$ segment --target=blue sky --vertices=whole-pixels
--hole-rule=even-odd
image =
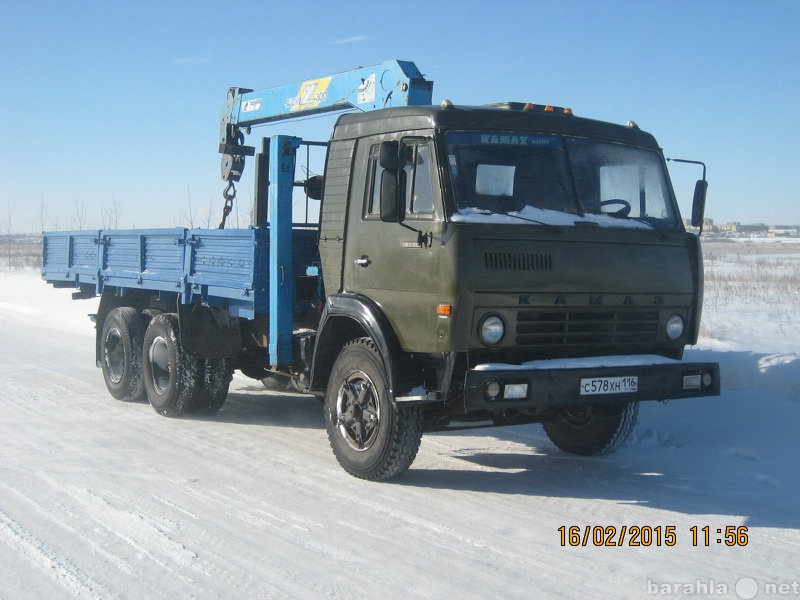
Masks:
[[[667,156],[704,160],[708,165],[709,193],[707,214],[717,222],[731,221],[800,224],[800,187],[794,179],[800,166],[800,1],[525,0],[440,2],[307,1],[301,2],[136,2],[100,1],[49,2],[5,0],[0,11],[0,213],[11,214],[15,231],[71,227],[82,210],[88,227],[98,227],[116,204],[121,228],[184,225],[191,205],[196,225],[210,209],[214,226],[221,215],[223,185],[219,177],[218,122],[228,86],[260,89],[397,58],[412,61],[434,82],[434,103],[446,98],[465,105],[517,99],[572,107],[577,115],[623,123],[632,120],[657,137]],[[291,122],[254,130],[247,143],[278,132],[326,140],[333,120],[324,117],[295,126]],[[698,168],[673,164],[670,172],[685,217]],[[244,180],[239,192],[242,225],[253,194]]]

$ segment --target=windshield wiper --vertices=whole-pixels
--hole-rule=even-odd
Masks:
[[[500,212],[479,208],[474,208],[476,213],[484,215],[507,216],[529,222],[542,226],[549,231],[563,233],[562,229],[552,224],[537,220],[524,217],[518,214],[514,214],[511,212]]]
[[[491,214],[507,216],[536,224],[541,226],[545,228],[546,230],[559,233],[563,233],[563,229],[554,225],[537,220],[524,217],[518,214],[514,214],[511,212],[504,212],[500,213],[491,211],[488,213]]]
[[[646,230],[654,235],[661,241],[665,241],[668,237],[665,233],[646,217],[633,217],[611,212],[608,213],[604,212],[597,213],[591,212],[593,213],[583,213],[586,215],[608,216],[614,218],[624,220],[629,220],[644,224],[649,228]]]

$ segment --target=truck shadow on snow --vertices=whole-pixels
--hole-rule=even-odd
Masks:
[[[605,500],[619,503],[622,522],[630,517],[629,506],[642,506],[692,515],[720,515],[742,520],[749,526],[800,528],[797,500],[800,494],[800,439],[797,434],[797,424],[800,420],[800,358],[796,355],[762,355],[746,352],[693,351],[692,360],[720,361],[724,389],[718,398],[640,404],[639,422],[629,442],[612,455],[599,457],[582,457],[563,454],[550,443],[540,424],[469,432],[468,446],[475,450],[455,450],[451,456],[461,464],[455,469],[412,469],[398,482],[404,485],[492,493]],[[441,434],[444,445],[456,447],[455,433]],[[483,445],[477,435],[491,437]]]
[[[696,524],[718,524],[730,516],[728,525],[742,523],[751,527],[800,528],[800,517],[797,513],[796,492],[779,487],[767,476],[760,482],[755,474],[743,474],[763,489],[731,488],[729,472],[716,477],[708,472],[700,474],[660,460],[631,460],[630,450],[623,450],[612,457],[584,458],[565,455],[554,449],[542,449],[536,456],[520,454],[480,453],[459,457],[474,469],[412,469],[396,482],[400,485],[437,489],[526,496],[553,499],[581,499],[611,502],[618,505],[618,510],[606,509],[604,514],[618,514],[618,524],[636,524],[636,506],[702,517]],[[669,516],[662,516],[663,524],[669,525]],[[543,439],[542,448],[548,443]]]
[[[272,427],[286,427],[302,429],[324,429],[324,419],[321,402],[312,396],[288,392],[279,392],[267,390],[257,382],[240,384],[232,388],[222,409],[214,415],[204,416],[186,415],[191,418],[239,424],[262,425]]]
[[[561,453],[547,438],[540,424],[425,434],[417,461],[393,485],[449,490],[555,498],[577,498],[611,501],[620,504],[621,521],[631,518],[630,507],[642,506],[685,514],[730,516],[733,525],[743,518],[748,526],[800,528],[800,514],[795,505],[800,493],[800,444],[795,427],[800,420],[800,402],[796,394],[800,380],[800,357],[793,355],[761,355],[744,352],[693,351],[693,360],[720,361],[724,387],[721,397],[660,403],[641,403],[639,421],[629,442],[610,456],[582,457]],[[205,419],[223,422],[324,431],[322,406],[316,398],[285,392],[268,392],[258,382],[236,382],[222,411]]]

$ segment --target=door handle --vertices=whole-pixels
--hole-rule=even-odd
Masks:
[[[365,255],[354,259],[354,263],[359,266],[364,267],[370,266],[371,262],[368,256]]]

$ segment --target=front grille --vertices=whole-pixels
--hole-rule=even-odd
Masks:
[[[563,310],[520,310],[517,315],[516,336],[516,344],[529,347],[546,346],[637,346],[656,342],[659,324],[659,312],[654,310],[619,309],[597,310],[575,309]]]
[[[485,269],[490,270],[533,271],[546,271],[548,272],[553,270],[553,258],[551,254],[547,253],[515,252],[493,251],[487,251],[485,254]]]

